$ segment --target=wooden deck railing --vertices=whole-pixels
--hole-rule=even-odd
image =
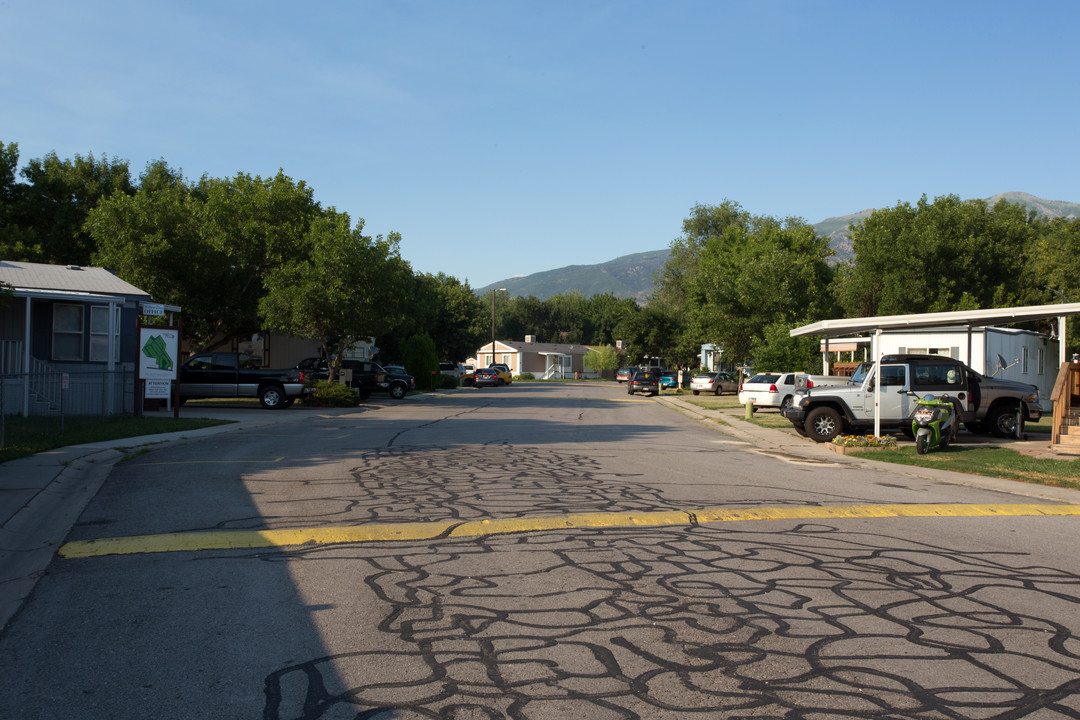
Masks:
[[[1080,363],[1074,363],[1066,362],[1061,365],[1050,398],[1053,402],[1053,424],[1051,438],[1051,446],[1058,444],[1066,418],[1071,417],[1073,409],[1080,409]]]

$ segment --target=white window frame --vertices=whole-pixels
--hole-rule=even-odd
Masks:
[[[1022,358],[1021,367],[1021,373],[1025,375],[1029,374],[1029,348],[1023,345],[1022,350],[1021,360]]]
[[[90,362],[108,362],[108,354],[109,340],[108,331],[109,319],[108,314],[109,306],[95,305],[90,307],[91,312],[89,358]],[[120,306],[114,306],[114,323],[113,362],[119,362],[120,328]],[[104,331],[95,331],[95,316],[100,319],[103,313]],[[103,338],[105,345],[100,344]]]
[[[84,357],[85,306],[80,304],[58,303],[53,305],[52,321],[52,340],[51,357],[53,361],[63,361],[82,362]],[[57,312],[69,308],[77,311],[78,317],[78,330],[58,328],[58,318],[65,313]],[[59,336],[68,339],[77,338],[77,352],[75,356],[62,356],[57,354],[58,346],[57,340]]]

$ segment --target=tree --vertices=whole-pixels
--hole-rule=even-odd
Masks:
[[[183,307],[185,334],[199,348],[211,349],[228,344],[236,337],[263,330],[258,306],[266,291],[266,276],[283,266],[307,261],[310,251],[308,228],[322,212],[304,183],[295,183],[280,172],[269,181],[243,174],[228,180],[203,178],[193,186],[185,183],[181,174],[160,161],[149,165],[134,195],[114,195],[101,201],[88,217],[86,228],[98,246],[93,261],[115,270],[119,276],[166,302]]]
[[[103,156],[99,162],[91,153],[85,157],[76,155],[74,160],[62,160],[53,152],[43,158],[31,160],[21,173],[28,181],[23,187],[14,220],[17,225],[32,234],[31,246],[26,248],[27,238],[22,239],[26,252],[23,260],[48,263],[90,265],[95,243],[83,226],[90,212],[104,198],[134,194],[127,162]]]
[[[324,355],[330,360],[332,378],[336,376],[343,351],[357,341],[371,337],[378,337],[401,320],[401,291],[411,271],[399,254],[400,237],[395,233],[387,239],[362,235],[363,220],[351,228],[349,215],[331,209],[313,221],[304,238],[307,251],[301,258],[273,267],[265,277],[266,295],[260,299],[258,308],[265,329],[321,342]]]
[[[1056,218],[1048,223],[1033,249],[1031,266],[1032,274],[1041,284],[1030,283],[1043,292],[1043,302],[1080,302],[1080,218]],[[1067,325],[1067,346],[1069,354],[1080,350],[1080,324],[1070,321]]]
[[[439,367],[439,362],[434,341],[427,335],[422,333],[411,337],[406,342],[403,349],[403,362],[407,373],[412,375],[418,387],[425,389],[432,389],[433,375],[438,373]]]
[[[474,293],[467,283],[462,283],[453,277],[440,273],[436,275],[420,274],[413,276],[410,289],[403,294],[408,303],[403,322],[378,340],[380,348],[388,357],[400,357],[407,339],[416,334],[424,333],[434,340],[438,359],[459,363],[473,354],[490,330],[490,317],[486,303]]]
[[[590,349],[586,354],[583,359],[584,366],[591,369],[599,374],[616,370],[620,365],[620,359],[619,355],[613,346],[607,345],[602,346]]]
[[[984,200],[961,201],[956,195],[947,195],[928,202],[924,195],[915,207],[903,202],[894,207],[875,211],[850,230],[856,259],[839,270],[832,291],[847,316],[889,315],[1015,305],[1027,294],[1025,283],[1027,259],[1032,246],[1041,233],[1044,222],[1021,205],[1001,200],[991,209]]]
[[[800,219],[755,218],[747,227],[729,227],[722,236],[709,238],[701,252],[696,275],[688,287],[690,326],[698,341],[723,344],[733,359],[749,359],[754,347],[761,347],[765,328],[774,323],[792,324],[798,319],[818,319],[831,313],[831,300],[827,291],[832,276],[826,259],[831,255],[827,239],[818,237],[812,228]]]
[[[34,230],[20,226],[21,218],[25,214],[24,203],[25,186],[18,183],[16,179],[19,155],[17,143],[10,143],[5,145],[0,141],[0,259],[30,261],[41,256],[40,248],[36,247]]]
[[[204,204],[184,181],[181,175],[160,161],[148,167],[147,174],[154,182],[145,182],[134,195],[116,195],[103,199],[87,218],[86,229],[97,245],[92,262],[113,270],[118,276],[148,292],[156,300],[182,308],[186,335],[199,349],[221,331],[220,317],[224,283],[229,282],[230,257],[206,243],[203,231]]]
[[[750,353],[758,369],[791,370],[812,373],[820,373],[822,369],[822,359],[820,351],[820,344],[817,338],[809,337],[792,338],[789,332],[793,323],[781,321],[771,323],[765,327],[761,336],[754,339],[751,346]],[[796,325],[807,324],[800,321]]]
[[[313,198],[313,192],[303,181],[295,182],[280,170],[273,178],[266,179],[241,173],[227,180],[203,178],[193,192],[204,198],[202,237],[212,251],[228,261],[212,271],[219,276],[214,297],[217,307],[218,335],[206,341],[213,344],[226,344],[235,336],[257,332],[261,327],[258,308],[264,293],[265,280],[270,273],[290,264],[305,262],[310,251],[309,243],[304,240],[310,226],[322,211]],[[331,209],[329,213],[331,225],[339,220]]]

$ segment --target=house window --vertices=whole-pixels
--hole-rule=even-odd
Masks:
[[[1045,348],[1039,347],[1037,355],[1037,374],[1041,376],[1044,374],[1045,356]]]
[[[512,356],[511,354],[503,354],[500,362],[510,367],[510,364]]]
[[[1026,347],[1022,347],[1022,355],[1021,370],[1022,374],[1028,374],[1029,370],[1029,348],[1025,346]]]
[[[105,306],[92,306],[91,311],[90,334],[90,361],[108,362],[109,334],[109,308]],[[120,327],[120,307],[114,307],[114,330],[113,361],[118,361],[119,357]]]
[[[57,361],[83,361],[83,305],[59,304],[53,305],[52,360]]]

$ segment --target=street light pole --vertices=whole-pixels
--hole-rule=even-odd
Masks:
[[[495,301],[496,291],[506,291],[506,288],[492,288],[492,314],[491,337],[491,360],[489,364],[490,365],[495,363]]]

